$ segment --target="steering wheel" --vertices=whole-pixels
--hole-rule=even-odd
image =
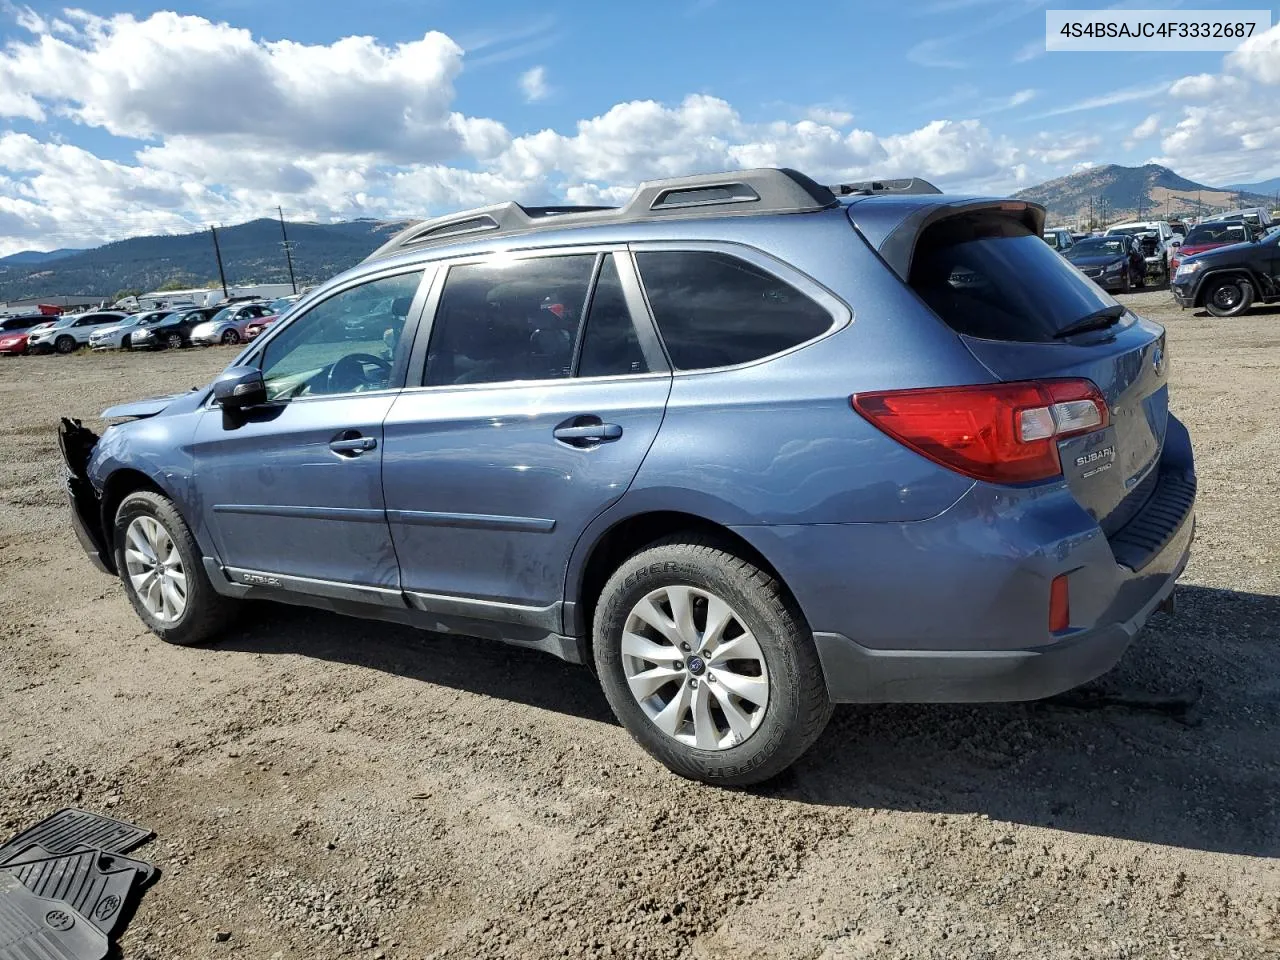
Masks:
[[[356,392],[362,388],[374,385],[377,381],[370,378],[366,372],[366,365],[374,365],[380,372],[383,383],[389,381],[392,369],[392,364],[385,359],[367,353],[352,353],[344,356],[330,366],[326,379],[326,393]]]

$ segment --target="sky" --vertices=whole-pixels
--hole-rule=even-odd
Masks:
[[[498,201],[618,203],[643,179],[752,166],[793,166],[824,182],[917,174],[948,190],[1000,194],[1102,163],[1161,163],[1190,178],[1219,186],[1280,175],[1280,25],[1231,52],[1045,53],[1045,0],[871,0],[789,5],[755,0],[652,0],[648,3],[487,0],[210,0],[17,4],[0,0],[0,252],[91,245],[132,235],[183,232],[275,214],[278,205],[290,220],[420,217]],[[1264,8],[1260,2],[1138,0],[1132,7]],[[1054,0],[1057,10],[1101,5]]]

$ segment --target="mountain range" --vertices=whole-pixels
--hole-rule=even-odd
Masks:
[[[1273,196],[1230,187],[1215,187],[1190,180],[1156,163],[1133,168],[1110,164],[1092,167],[1018,192],[1013,196],[1037,202],[1046,207],[1051,221],[1075,221],[1083,226],[1092,212],[1095,224],[1118,222],[1122,219],[1205,215],[1234,208],[1257,206],[1272,208]]]
[[[85,250],[23,251],[0,259],[0,301],[63,294],[110,298],[122,290],[152,291],[163,286],[217,286],[218,270],[209,231],[190,234],[136,237]],[[1095,224],[1140,216],[1185,216],[1245,206],[1272,206],[1280,179],[1219,188],[1189,180],[1158,164],[1140,166],[1099,165],[1020,191],[1015,196],[1045,205],[1051,220],[1084,225],[1092,208]],[[339,223],[290,223],[287,227],[292,247],[294,271],[299,285],[316,284],[356,264],[407,223],[363,219]],[[264,218],[218,230],[218,236],[228,285],[289,281],[278,221]]]
[[[0,301],[65,294],[108,298],[125,289],[149,292],[164,286],[218,286],[218,267],[210,231],[189,234],[136,237],[81,251],[55,251],[32,259],[29,251],[0,259]],[[329,224],[293,223],[286,225],[292,250],[294,272],[299,286],[321,282],[359,262],[405,225],[404,221],[363,220]],[[288,282],[289,276],[278,220],[264,218],[220,229],[217,233],[227,285]]]

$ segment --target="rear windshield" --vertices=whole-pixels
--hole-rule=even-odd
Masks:
[[[1220,223],[1218,224],[1205,224],[1197,226],[1186,236],[1184,243],[1189,246],[1198,244],[1217,243],[1227,244],[1243,242],[1248,239],[1247,229],[1242,223]]]
[[[950,218],[927,229],[918,243],[909,278],[910,285],[944,322],[958,333],[986,339],[1045,343],[1074,322],[1117,303],[1031,232],[1022,222],[1006,216],[982,213]]]

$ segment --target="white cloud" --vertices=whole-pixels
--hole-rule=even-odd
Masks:
[[[1024,63],[1038,58],[1042,56],[1047,52],[1044,40],[1037,38],[1021,47],[1015,52],[1012,63]]]
[[[264,145],[344,153],[378,152],[407,161],[450,157],[463,150],[463,139],[451,118],[452,84],[462,65],[462,49],[444,33],[428,32],[419,40],[385,48],[370,37],[346,37],[327,45],[255,40],[247,30],[162,10],[141,21],[126,13],[107,18],[70,10],[71,35],[55,36],[48,21],[24,14],[22,25],[34,32],[34,42],[10,44],[0,55],[0,114],[42,120],[52,111],[116,135],[150,140],[165,136],[236,136]]]
[[[1177,99],[1197,101],[1208,101],[1225,94],[1239,94],[1248,90],[1248,84],[1234,76],[1203,73],[1181,78],[1169,87],[1169,95]]]
[[[367,37],[347,37],[324,45],[264,40],[231,25],[164,12],[141,18],[69,12],[59,18],[24,11],[16,14],[28,35],[0,48],[0,116],[71,121],[60,135],[76,141],[76,127],[93,127],[120,138],[112,142],[112,160],[47,136],[0,132],[0,253],[19,248],[85,244],[139,233],[178,232],[261,216],[280,204],[290,216],[313,219],[421,215],[504,200],[621,203],[640,180],[720,169],[769,165],[793,166],[825,182],[918,174],[957,192],[1002,192],[1103,159],[1124,133],[1048,131],[1013,142],[977,117],[1039,101],[1032,88],[982,98],[972,86],[957,87],[948,106],[918,107],[931,122],[875,131],[855,126],[852,114],[829,103],[784,112],[802,119],[748,120],[727,100],[696,93],[676,102],[627,100],[567,128],[514,132],[495,119],[467,115],[456,109],[454,86],[469,60],[461,45],[439,32],[393,47]],[[1266,35],[1226,58],[1221,72],[1179,80],[1176,116],[1151,116],[1132,131],[1132,140],[1164,134],[1159,147],[1178,171],[1218,182],[1267,174],[1280,156],[1270,60],[1275,38]],[[1154,97],[1170,85],[1153,83],[1053,109],[1050,117]],[[499,52],[530,39],[525,33],[474,42],[470,49]],[[540,67],[525,74],[525,94],[547,95],[547,77]],[[540,39],[551,28],[541,24],[529,36]]]
[[[1140,140],[1148,138],[1158,133],[1160,116],[1158,113],[1153,113],[1146,118],[1132,130],[1131,137],[1135,140]]]
[[[546,81],[546,72],[544,67],[540,65],[532,68],[520,75],[519,80],[519,85],[527,102],[534,102],[542,100],[548,96],[550,91]]]
[[[1280,84],[1280,23],[1267,31],[1249,38],[1225,59],[1229,68],[1261,83],[1275,85]]]
[[[854,115],[848,111],[818,105],[807,108],[804,112],[804,119],[836,128],[847,126],[854,119]]]
[[[1280,94],[1280,24],[1247,41],[1225,57],[1222,72],[1197,74],[1180,79],[1170,87],[1170,95],[1184,103],[1180,117],[1165,132],[1160,144],[1162,153],[1155,161],[1171,166],[1188,177],[1213,184],[1265,178],[1280,173],[1280,127],[1275,120],[1275,105]]]
[[[1104,94],[1084,99],[1040,113],[1033,119],[1044,119],[1079,112],[1083,112],[1126,103],[1150,99],[1167,91],[1169,86],[1166,82],[1123,88]]]

